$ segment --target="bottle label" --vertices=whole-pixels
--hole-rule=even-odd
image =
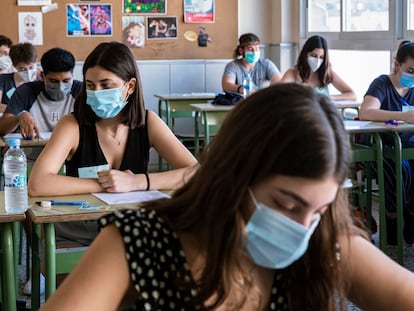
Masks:
[[[8,176],[5,176],[5,186],[8,187],[22,187],[26,186],[26,175],[25,173],[21,173],[21,174],[12,175]]]

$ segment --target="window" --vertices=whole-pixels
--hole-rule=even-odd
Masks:
[[[389,74],[393,69],[393,56],[402,39],[414,40],[414,0],[301,0],[301,34],[300,47],[311,35],[318,34],[324,36],[328,41],[331,61],[334,69],[355,91],[360,100],[363,96],[371,81],[380,74]]]
[[[349,32],[368,31],[389,31],[389,11],[388,0],[347,0],[343,1],[339,0],[310,0],[308,10],[308,30],[311,32],[338,32],[342,30],[340,25],[343,25],[343,31]]]

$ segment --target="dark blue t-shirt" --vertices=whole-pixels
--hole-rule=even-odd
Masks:
[[[2,96],[0,100],[1,103],[8,105],[9,102],[16,89],[16,87],[14,79],[14,73],[10,73],[6,74],[1,74],[0,77],[0,91],[2,91]]]
[[[380,109],[392,111],[402,111],[403,103],[407,104],[414,107],[414,91],[410,88],[405,96],[403,97],[400,96],[394,87],[388,75],[380,75],[371,83],[365,95],[376,97],[381,103]],[[414,133],[410,132],[411,133],[401,133],[400,135],[403,146],[410,147],[414,147]],[[392,140],[390,135],[383,136],[385,144],[392,144]]]

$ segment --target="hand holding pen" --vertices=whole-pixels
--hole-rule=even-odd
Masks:
[[[408,123],[413,124],[414,122],[414,106],[410,105],[404,98],[400,97],[399,100],[402,106],[401,109],[403,118],[400,119]]]

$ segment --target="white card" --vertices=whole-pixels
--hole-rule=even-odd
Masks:
[[[110,169],[109,164],[105,164],[103,165],[93,166],[78,168],[78,174],[80,178],[98,178],[98,172],[104,170],[108,170]]]

